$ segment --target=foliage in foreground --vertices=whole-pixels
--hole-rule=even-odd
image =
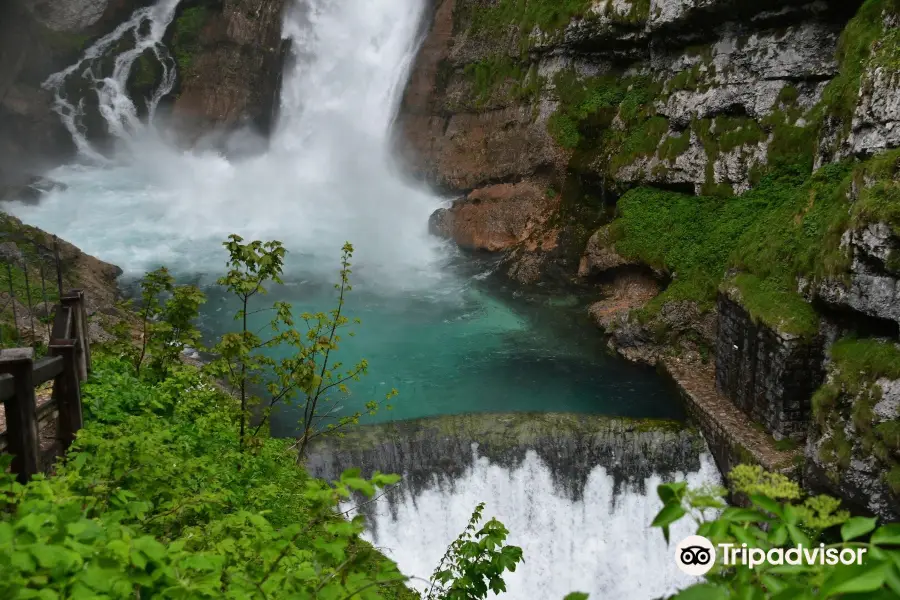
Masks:
[[[658,492],[664,506],[653,522],[669,539],[669,526],[688,515],[698,524],[696,534],[706,537],[718,548],[719,543],[764,550],[796,548],[799,544],[808,549],[866,550],[862,565],[826,564],[772,565],[766,562],[751,567],[745,564],[724,565],[720,551],[715,565],[706,576],[706,581],[683,590],[675,597],[682,600],[774,599],[779,600],[798,600],[826,598],[900,598],[900,524],[889,524],[878,527],[875,518],[854,517],[840,508],[840,501],[827,496],[805,497],[797,484],[782,475],[763,472],[762,467],[741,465],[734,468],[729,475],[733,490],[749,500],[749,507],[727,506],[723,499],[727,490],[719,488],[690,490],[684,482],[659,485]]]
[[[84,390],[87,425],[54,478],[39,476],[24,487],[6,473],[0,474],[0,598],[415,598],[396,566],[359,538],[365,524],[361,515],[350,519],[336,511],[339,503],[353,498],[353,491],[369,497],[400,478],[376,473],[367,481],[353,469],[331,484],[309,477],[297,464],[289,442],[265,437],[249,451],[240,451],[232,433],[241,413],[235,402],[193,367],[175,367],[168,378],[155,382],[137,377],[132,363],[102,356]],[[488,586],[496,589],[504,571],[514,570],[522,551],[505,545],[504,527],[492,519],[477,531],[468,530],[469,545],[452,549],[453,562],[463,568],[449,580],[449,593],[434,598],[485,598]],[[480,508],[472,520],[472,528],[481,518]],[[506,557],[502,563],[490,560],[496,554]]]

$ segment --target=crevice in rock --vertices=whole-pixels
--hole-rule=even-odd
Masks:
[[[842,336],[849,335],[854,335],[861,338],[873,337],[880,338],[887,338],[900,342],[900,324],[893,320],[865,314],[844,305],[839,306],[827,303],[816,297],[812,303],[817,312],[823,316],[827,323],[841,331]]]

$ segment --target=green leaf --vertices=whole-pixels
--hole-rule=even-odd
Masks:
[[[725,589],[716,585],[709,583],[705,583],[692,586],[678,593],[673,600],[728,600],[728,595]]]
[[[656,527],[665,527],[677,521],[687,514],[686,511],[680,503],[676,502],[671,502],[663,507],[653,520],[651,526]]]
[[[879,545],[900,545],[900,523],[891,523],[880,527],[874,532],[871,538],[871,543]]]
[[[574,592],[567,594],[563,600],[589,600],[589,595],[585,593],[577,592]]]
[[[806,547],[811,547],[811,544],[807,535],[800,530],[797,526],[790,524],[787,525],[788,532],[791,538],[795,544],[802,545]]]
[[[867,534],[875,529],[877,523],[877,519],[873,518],[857,517],[853,517],[843,524],[841,528],[841,534],[844,541],[852,540]]]
[[[687,513],[679,501],[673,501],[664,506],[654,519],[651,526],[662,528],[664,538],[668,544],[670,536],[669,526],[683,517]]]
[[[755,523],[764,522],[770,522],[772,519],[757,510],[751,509],[730,507],[725,510],[720,517],[720,519],[730,522],[751,522]]]
[[[833,570],[832,574],[822,587],[821,596],[826,597],[850,593],[871,592],[881,588],[887,578],[887,572],[890,567],[889,563],[872,561],[862,565],[842,566]]]
[[[679,504],[681,499],[682,499],[687,488],[687,482],[675,482],[673,483],[668,483],[660,484],[657,489],[658,496],[664,504],[668,504],[677,501]]]
[[[764,495],[751,495],[750,499],[752,503],[780,518],[782,517],[783,513],[781,504],[774,500]]]

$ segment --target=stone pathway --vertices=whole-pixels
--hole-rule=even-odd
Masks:
[[[688,411],[699,423],[721,469],[726,472],[733,466],[751,459],[768,470],[793,475],[803,448],[791,450],[778,450],[773,438],[753,425],[749,418],[729,400],[717,392],[715,385],[715,370],[713,365],[682,362],[677,359],[666,359],[661,363],[679,387],[687,405]],[[716,449],[713,445],[726,447]],[[722,461],[731,463],[723,466]],[[727,457],[723,456],[723,451],[727,453]]]

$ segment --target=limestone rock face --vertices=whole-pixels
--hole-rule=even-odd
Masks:
[[[56,113],[51,110],[52,95],[40,86],[48,76],[72,64],[81,53],[85,44],[110,31],[135,10],[147,4],[151,0],[8,0],[0,4],[0,186],[25,184],[29,178],[49,166],[68,157],[74,150],[74,145]]]
[[[191,56],[189,67],[181,73],[180,92],[174,103],[173,112],[179,127],[186,128],[188,137],[216,128],[232,129],[244,125],[250,125],[259,132],[268,135],[274,120],[280,86],[280,76],[284,55],[287,49],[281,38],[282,16],[285,0],[263,0],[259,2],[244,0],[225,0],[220,11],[212,12],[199,33],[198,48]]]
[[[75,32],[85,29],[97,23],[103,16],[109,6],[110,0],[25,0],[25,4],[28,9],[41,24],[54,31]]]
[[[845,232],[841,244],[850,251],[852,256],[849,282],[841,280],[827,280],[819,284],[815,295],[821,300],[831,305],[853,310],[868,316],[894,321],[900,324],[900,238],[892,228],[884,223],[873,223],[859,230]]]
[[[610,270],[629,265],[636,264],[624,258],[615,251],[609,227],[605,226],[597,230],[590,238],[580,261],[578,273],[579,277],[585,277],[598,276]]]
[[[889,474],[894,474],[890,466],[870,447],[866,446],[865,438],[871,436],[871,432],[865,433],[859,431],[852,415],[856,404],[866,402],[871,389],[865,389],[855,396],[848,396],[845,392],[839,395],[836,406],[824,418],[813,420],[806,447],[806,463],[804,471],[804,481],[807,486],[839,497],[852,508],[876,515],[886,522],[897,521],[900,517],[900,496],[892,489],[887,480]],[[872,408],[872,421],[865,426],[874,429],[900,419],[900,381],[881,378],[873,382],[878,391],[878,399]],[[835,449],[840,446],[846,448],[842,457]]]

